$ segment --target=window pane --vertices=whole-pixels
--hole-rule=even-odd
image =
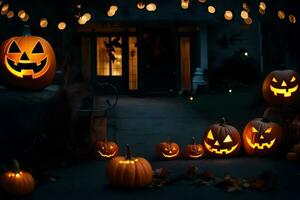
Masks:
[[[112,56],[113,57],[112,60],[111,66],[112,68],[112,76],[122,76],[122,41],[121,37],[112,37],[111,39],[112,49],[113,47]]]
[[[135,37],[130,37],[128,38],[129,54],[129,89],[132,90],[137,90],[138,88],[138,79],[137,72],[138,74],[137,67],[138,63],[137,62],[137,48],[136,44],[137,42],[137,38]]]
[[[98,37],[97,40],[97,75],[100,76],[109,76],[110,74],[110,72],[109,67],[110,69],[109,60],[109,52],[107,46],[108,43],[109,45],[109,37]]]

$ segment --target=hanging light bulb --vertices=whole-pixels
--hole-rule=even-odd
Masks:
[[[184,9],[188,9],[189,7],[189,0],[181,0],[181,8]]]
[[[157,7],[155,3],[149,3],[148,5],[147,3],[146,9],[147,11],[152,12],[156,11]]]
[[[289,14],[289,21],[294,24],[296,23],[296,17],[295,16],[291,14],[290,16]]]
[[[145,4],[143,1],[138,1],[137,4],[137,8],[141,10],[145,8],[146,5]]]
[[[26,13],[25,17],[23,18],[22,19],[23,22],[27,22],[29,19],[30,18],[28,14]]]
[[[7,16],[6,14],[7,18],[11,19],[10,18],[14,17],[14,12],[12,11],[7,12]]]
[[[248,12],[250,12],[250,7],[247,3],[243,3],[242,5],[243,9],[247,11]]]
[[[213,6],[208,6],[208,12],[212,14],[214,14],[216,11],[215,7]]]
[[[229,21],[233,19],[233,15],[232,11],[228,10],[226,10],[224,14],[224,18]]]
[[[285,14],[283,10],[279,10],[277,13],[277,14],[280,20],[281,18],[281,20],[285,19]]]
[[[26,14],[27,13],[23,10],[20,10],[18,13],[18,17],[21,19],[25,18]]]
[[[267,8],[265,3],[264,2],[260,2],[259,5],[259,9],[262,10],[266,10],[266,8]]]
[[[4,4],[1,9],[1,13],[2,15],[6,15],[9,10],[9,4]]]
[[[115,12],[118,10],[118,6],[116,5],[111,5],[109,9]]]
[[[89,21],[91,18],[92,17],[90,13],[86,13],[82,16],[85,16],[86,21]]]
[[[84,16],[80,16],[78,19],[78,23],[81,25],[82,25],[86,24],[87,20],[86,16],[82,15]]]
[[[249,16],[248,12],[244,10],[242,11],[241,12],[241,18],[243,19],[247,19]]]
[[[43,18],[41,19],[40,20],[40,27],[45,28],[48,26],[48,22],[47,18]]]
[[[248,25],[252,24],[253,22],[253,21],[251,17],[246,18],[248,19],[244,19],[244,22]]]
[[[58,25],[58,29],[60,30],[64,30],[66,27],[66,23],[64,22],[60,22]]]

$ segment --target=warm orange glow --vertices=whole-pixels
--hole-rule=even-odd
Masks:
[[[86,21],[92,20],[91,19],[92,17],[90,13],[86,13],[82,16],[85,16]]]
[[[248,25],[252,24],[253,22],[252,18],[250,17],[249,17],[243,21]]]
[[[208,12],[212,14],[214,14],[216,11],[215,7],[213,6],[208,6]]]
[[[155,3],[149,3],[148,5],[147,3],[146,9],[147,11],[152,12],[156,11],[157,7]]]
[[[101,157],[107,158],[111,158],[115,156],[117,152],[117,150],[110,154],[108,154],[102,153],[99,149],[98,152],[99,153]]]
[[[274,144],[276,140],[276,138],[274,138],[271,142],[267,143],[260,143],[262,144],[258,143],[253,143],[250,141],[252,140],[247,137],[249,136],[246,136],[247,143],[248,143],[250,147],[254,149],[256,148],[261,150],[265,148],[269,148],[268,149],[272,147]]]
[[[204,3],[208,0],[197,0],[201,3]]]
[[[276,97],[279,93],[280,94],[284,95],[284,97],[291,97],[293,93],[295,93],[298,89],[298,85],[294,86],[296,87],[286,89],[284,88],[277,88],[271,85],[270,84],[270,89],[274,94]]]
[[[30,18],[28,14],[26,13],[24,18],[22,18],[23,23],[24,22],[27,22],[29,19]]]
[[[40,18],[40,25],[42,28],[46,28],[48,25],[48,20],[46,18],[42,18],[41,20]]]
[[[6,16],[8,17],[6,18],[10,18],[14,17],[14,12],[13,11],[9,11]]]
[[[289,21],[294,24],[296,23],[296,17],[293,15],[289,15]]]
[[[5,4],[2,6],[1,13],[2,15],[6,15],[9,10],[9,4]]]
[[[137,8],[141,10],[145,8],[145,6],[146,6],[144,2],[140,1],[137,3]]]
[[[81,26],[82,25],[86,24],[87,20],[86,16],[81,16],[78,18],[78,22]]]
[[[264,2],[260,2],[259,5],[259,10],[265,11],[266,9],[267,8],[265,3]]]
[[[110,10],[116,12],[118,10],[118,6],[116,5],[111,5],[109,9]]]
[[[205,141],[204,140],[204,145],[205,145],[207,150],[212,153],[221,154],[231,154],[238,146],[238,144],[237,144],[229,149],[219,149],[219,150],[215,148],[214,148]],[[217,140],[216,142],[218,142]]]
[[[21,19],[25,18],[26,16],[26,12],[24,10],[20,10],[18,13],[18,17]]]
[[[132,90],[137,90],[138,88],[138,49],[136,43],[137,45],[137,37],[128,37],[129,55],[129,89]]]
[[[247,11],[248,12],[250,12],[250,7],[247,3],[243,3],[242,5],[243,9]]]
[[[228,10],[226,10],[224,14],[224,18],[227,20],[232,20],[233,19],[233,15],[232,11]]]
[[[66,27],[66,23],[64,22],[60,22],[58,25],[58,29],[60,30],[64,30]]]
[[[242,13],[240,14],[241,18],[245,20],[246,19],[250,16],[249,15],[247,11],[244,10],[240,12]]]
[[[181,0],[181,8],[184,9],[188,9],[189,7],[189,0]]]
[[[115,11],[112,10],[108,10],[107,15],[107,16],[111,17],[115,15]]]
[[[281,18],[281,20],[285,19],[285,12],[281,10],[280,9],[277,13],[277,14],[280,20]]]

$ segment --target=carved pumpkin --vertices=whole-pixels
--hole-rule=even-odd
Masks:
[[[110,184],[114,186],[126,188],[137,188],[144,187],[148,185],[152,182],[153,174],[152,168],[149,162],[145,159],[141,157],[135,157],[137,158],[132,157],[131,152],[129,146],[127,146],[127,154],[125,157],[121,156],[116,157],[110,160],[107,166],[107,176]]]
[[[283,133],[283,129],[277,123],[271,122],[265,119],[261,118],[257,118],[257,119],[252,120],[245,126],[242,137],[243,139],[243,146],[246,153],[246,154],[251,155],[263,155],[271,153],[277,150],[281,142],[282,137]]]
[[[156,153],[158,158],[164,160],[170,160],[177,159],[180,155],[180,148],[178,144],[170,141],[170,139],[167,140],[169,141],[159,143],[156,148]]]
[[[273,105],[286,104],[290,104],[296,101],[299,95],[299,76],[295,71],[291,70],[275,70],[277,71],[273,71],[269,74],[268,74],[263,83],[262,91],[264,99],[269,103]]]
[[[30,89],[38,89],[43,88],[47,86],[51,83],[53,79],[55,74],[56,64],[56,60],[54,52],[50,44],[44,39],[40,37],[34,36],[16,36],[18,37],[13,37],[5,41],[0,47],[1,51],[0,59],[1,61],[1,65],[0,70],[2,77],[6,84],[10,86],[25,88]]]
[[[204,150],[202,145],[201,144],[197,144],[195,140],[195,137],[192,138],[192,143],[185,146],[185,156],[188,158],[192,159],[196,159],[202,157],[204,154]]]
[[[110,159],[118,155],[118,150],[119,150],[118,146],[115,142],[111,141],[107,141],[106,137],[105,140],[101,141],[96,141],[95,146],[96,154],[98,158],[105,159]]]
[[[225,123],[225,119],[223,118],[222,118],[220,123],[209,126],[204,135],[204,147],[206,152],[210,155],[216,157],[227,157],[235,155],[239,152],[241,144],[241,138],[239,133],[237,129],[234,127]]]
[[[34,179],[30,173],[23,171],[20,170],[20,167],[18,162],[17,161],[13,161],[14,167],[12,171],[9,171],[3,174],[0,181],[1,187],[5,192],[7,192],[12,195],[17,196],[29,195],[30,194],[34,191],[35,187],[35,183]]]

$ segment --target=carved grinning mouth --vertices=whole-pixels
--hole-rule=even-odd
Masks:
[[[295,87],[288,89],[282,89],[276,88],[270,85],[270,89],[274,94],[276,97],[279,93],[280,94],[284,95],[284,97],[291,97],[292,93],[296,92],[298,88],[298,85],[295,86]]]
[[[247,135],[246,138],[247,142],[253,149],[256,148],[260,150],[263,150],[264,148],[268,148],[268,149],[272,147],[274,144],[276,140],[276,138],[275,138],[271,141],[268,143],[263,143],[261,144],[257,143],[253,143],[252,144],[251,139],[247,138],[249,137]]]
[[[215,148],[212,148],[212,146],[208,144],[204,141],[204,143],[206,147],[210,152],[218,154],[229,154],[233,152],[238,146],[238,144],[237,144],[229,149],[221,149],[219,150]]]
[[[172,155],[168,155],[163,153],[162,151],[162,153],[164,157],[169,158],[176,157],[179,153],[179,151],[177,151],[177,153]]]
[[[14,61],[8,58],[7,57],[7,62],[10,66],[13,69],[18,72],[29,71],[34,71],[32,72],[37,73],[41,71],[45,66],[47,62],[47,58],[44,58],[39,65],[36,63],[24,62],[20,62],[16,64],[15,63]]]
[[[99,149],[98,152],[102,157],[110,158],[115,156],[117,151],[116,151],[111,154],[107,155],[108,154],[103,154]]]

